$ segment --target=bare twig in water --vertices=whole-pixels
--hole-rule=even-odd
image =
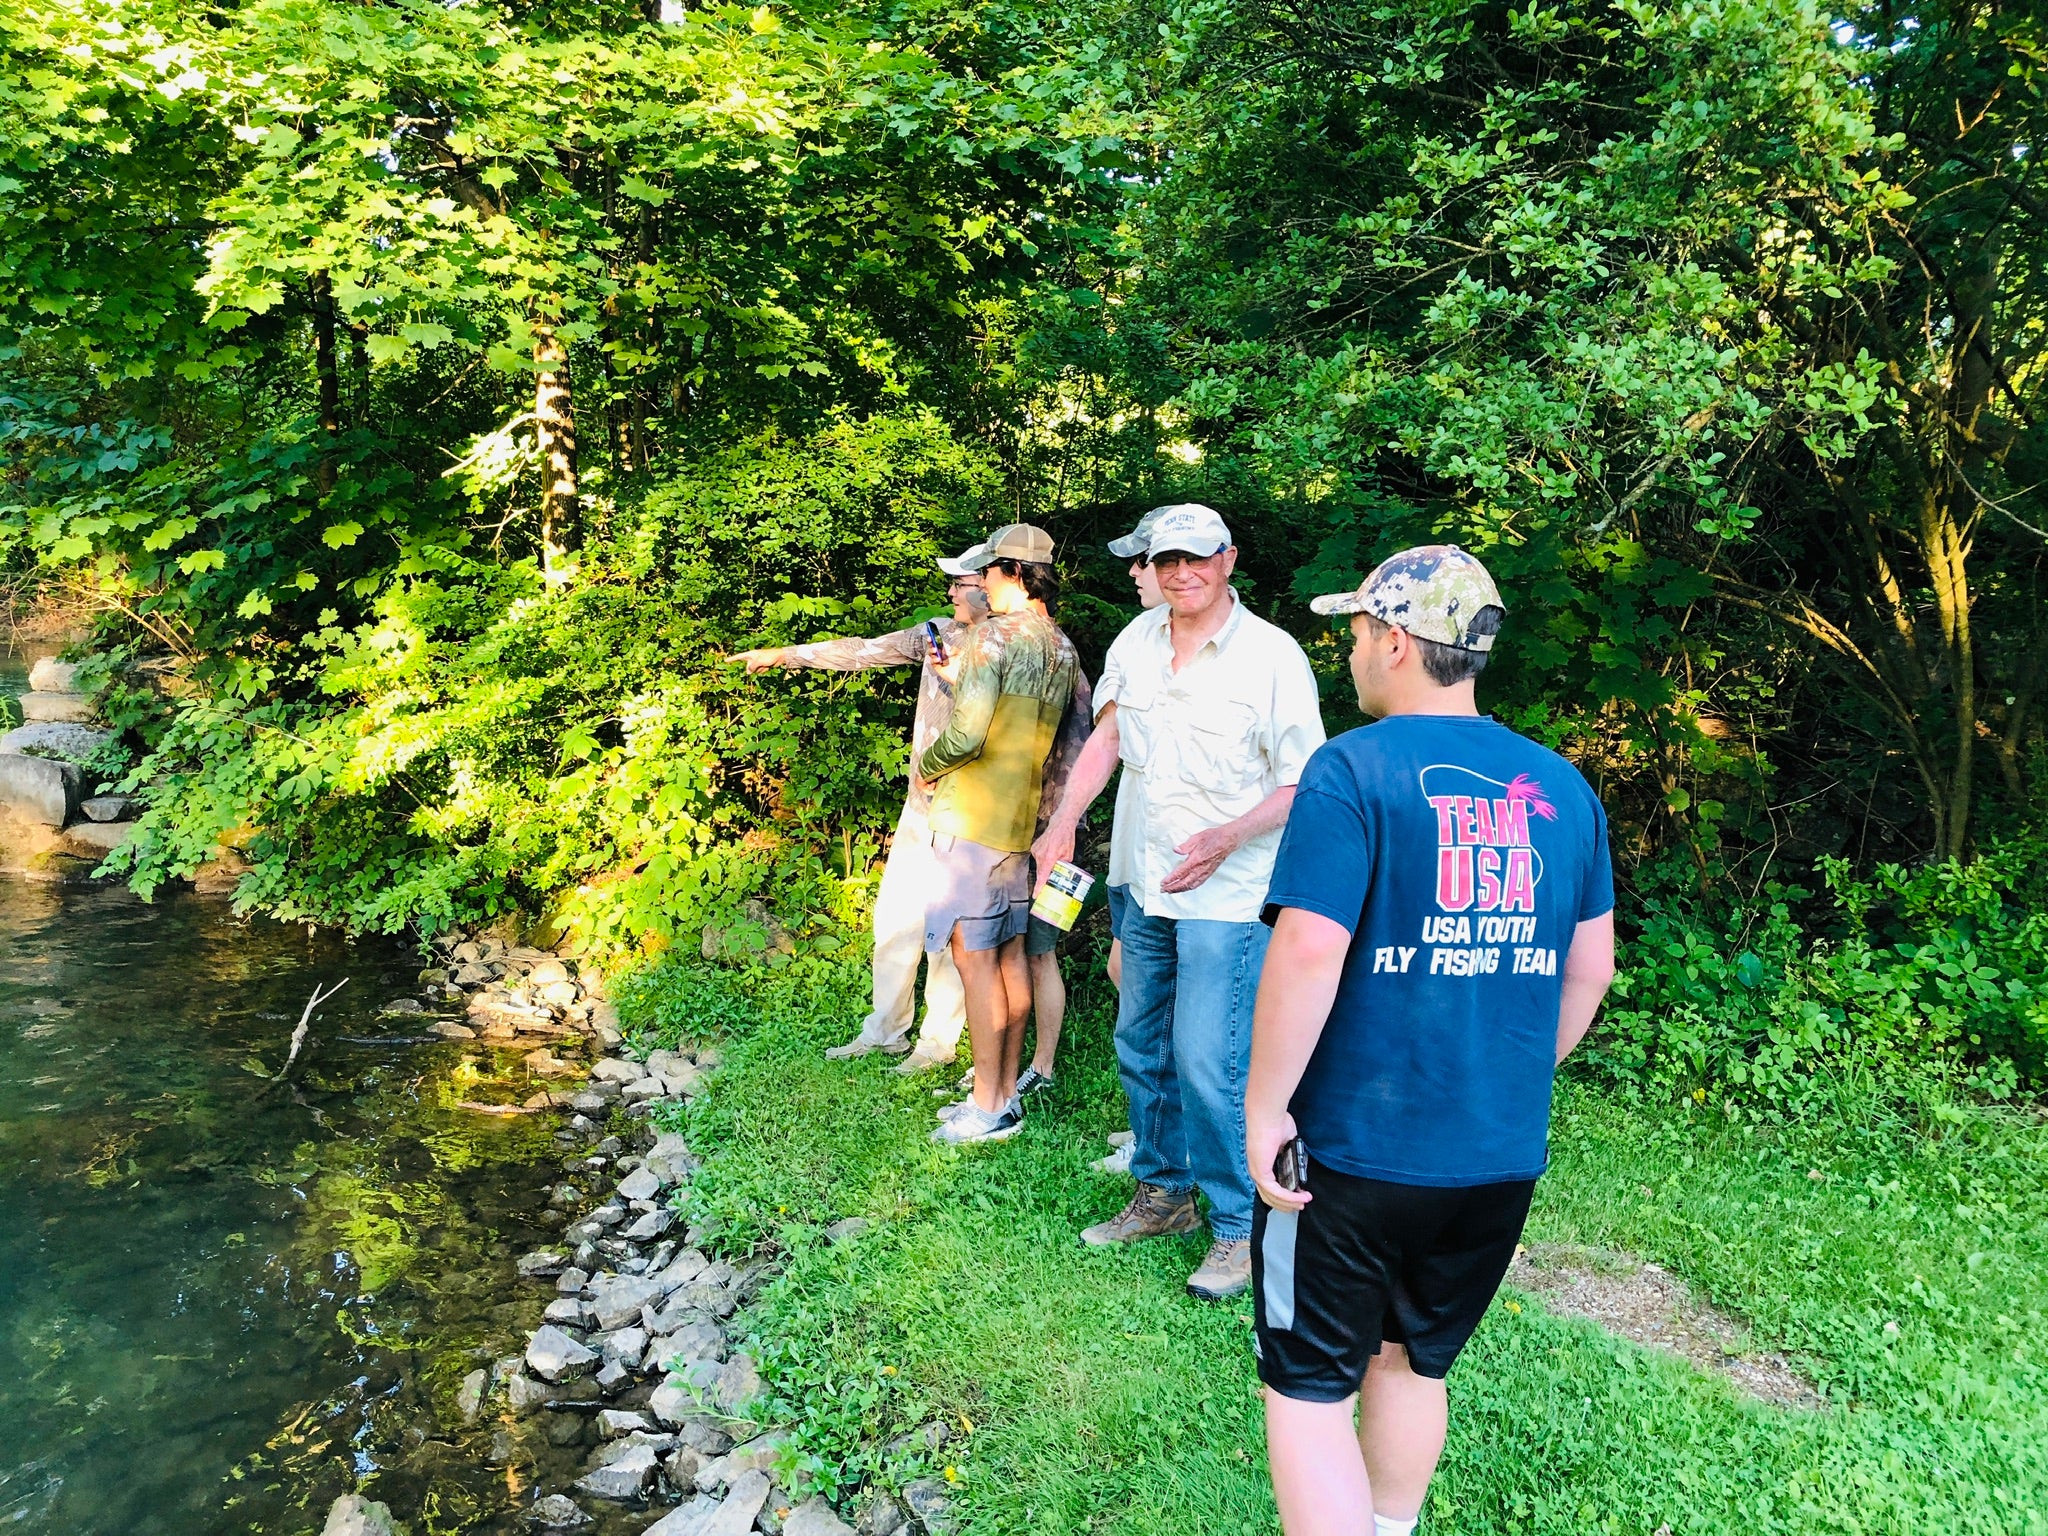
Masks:
[[[315,1010],[320,1004],[329,999],[346,985],[350,978],[344,978],[330,988],[322,989],[317,985],[292,1036],[287,1059],[277,1076],[280,1081],[289,1074],[306,1040]]]

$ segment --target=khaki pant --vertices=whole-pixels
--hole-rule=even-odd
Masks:
[[[913,1024],[916,980],[920,958],[926,962],[925,1013],[917,1045],[928,1055],[945,1056],[954,1053],[965,1027],[964,989],[949,949],[926,954],[923,948],[927,907],[940,876],[932,853],[926,813],[906,802],[887,860],[874,908],[873,1010],[863,1023],[860,1037],[872,1044],[888,1044],[906,1035]]]

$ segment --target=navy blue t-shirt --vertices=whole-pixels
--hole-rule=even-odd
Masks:
[[[1418,1185],[1457,1186],[1535,1178],[1544,1170],[1564,959],[1578,923],[1612,910],[1614,899],[1605,815],[1591,788],[1567,760],[1486,717],[1410,715],[1393,717],[1330,739],[1309,761],[1298,786],[1267,897],[1267,922],[1283,907],[1303,908],[1344,925],[1353,937],[1329,1020],[1289,1107],[1313,1157],[1353,1175]]]

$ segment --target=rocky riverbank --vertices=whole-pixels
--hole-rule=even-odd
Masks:
[[[427,1002],[402,1000],[401,1012],[461,1002],[465,1017],[432,1026],[441,1035],[527,1051],[526,1068],[548,1083],[518,1102],[468,1104],[479,1114],[561,1113],[562,1178],[547,1195],[562,1238],[518,1260],[520,1283],[550,1293],[541,1322],[529,1332],[524,1350],[472,1371],[461,1381],[457,1408],[465,1421],[492,1428],[487,1455],[496,1465],[567,1469],[522,1490],[522,1519],[535,1531],[640,1530],[641,1536],[934,1536],[947,1530],[945,1485],[932,1479],[865,1494],[852,1524],[817,1494],[797,1499],[785,1483],[796,1463],[788,1426],[759,1422],[764,1383],[746,1344],[743,1310],[780,1269],[772,1249],[719,1257],[716,1234],[690,1219],[690,1186],[700,1162],[664,1113],[701,1090],[720,1062],[713,1046],[639,1054],[628,1047],[600,972],[563,955],[481,933],[445,935],[419,981]],[[325,1536],[374,1536],[405,1529],[410,1513],[350,1494],[331,1509]],[[830,1241],[852,1240],[868,1225],[856,1217],[828,1230]],[[932,1424],[919,1433],[934,1450],[948,1432]]]

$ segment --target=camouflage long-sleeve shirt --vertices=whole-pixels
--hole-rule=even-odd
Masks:
[[[954,690],[932,667],[921,625],[874,637],[854,637],[787,647],[791,664],[827,670],[852,671],[911,665],[920,666],[919,690],[913,724],[910,761],[913,771],[919,759],[946,726],[953,709]],[[1092,689],[1088,677],[1076,666],[1071,700],[1043,769],[1041,796],[1034,828],[1034,838],[1055,811],[1093,726]],[[934,621],[949,652],[957,652],[969,627],[949,618]],[[931,786],[912,772],[907,795],[912,806],[922,813],[930,810]]]
[[[965,640],[951,714],[943,731],[916,757],[916,775],[935,782],[931,812],[931,829],[1009,852],[1028,851],[1040,821],[1046,767],[1068,714],[1080,668],[1072,642],[1048,619],[1026,610],[995,616],[972,627]]]
[[[953,688],[932,668],[922,624],[875,637],[839,639],[787,647],[791,664],[828,670],[853,671],[913,665],[921,667],[913,726],[910,759],[912,766],[944,728],[952,710]],[[949,652],[957,650],[969,628],[950,618],[934,621]],[[908,791],[909,803],[919,812],[930,810],[931,788],[912,771]]]

